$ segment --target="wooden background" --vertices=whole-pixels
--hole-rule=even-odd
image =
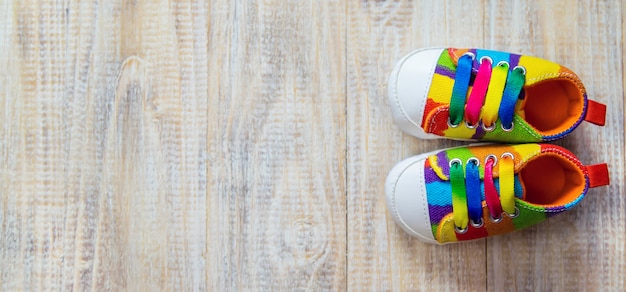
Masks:
[[[626,4],[619,1],[317,1],[236,1],[60,0],[54,1],[0,0],[0,291],[34,290],[185,291],[283,290],[530,291],[624,291],[626,274],[626,199],[624,180],[624,39]],[[580,74],[592,98],[609,105],[606,128],[584,124],[560,144],[575,152],[584,163],[609,162],[612,186],[592,190],[576,209],[535,227],[509,235],[457,245],[430,246],[413,239],[396,226],[385,208],[383,185],[388,170],[403,157],[460,143],[445,141],[420,141],[403,134],[391,121],[386,94],[386,80],[395,62],[413,49],[439,45],[486,48],[531,54],[559,62]]]

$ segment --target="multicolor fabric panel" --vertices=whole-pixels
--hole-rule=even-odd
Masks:
[[[576,76],[572,71],[555,63],[535,57],[478,49],[458,49],[450,48],[443,51],[434,72],[423,115],[422,128],[428,133],[432,133],[440,136],[467,139],[512,142],[538,142],[558,139],[568,134],[582,122],[587,105],[587,96],[581,83],[579,87],[583,90],[584,100],[583,110],[575,124],[558,134],[543,136],[532,126],[525,121],[522,107],[523,101],[517,103],[513,120],[515,126],[511,132],[505,132],[501,127],[499,118],[496,122],[494,131],[487,132],[481,127],[469,128],[465,126],[450,127],[448,123],[451,99],[456,75],[457,62],[464,53],[471,52],[476,56],[473,62],[472,71],[477,72],[480,65],[480,59],[486,55],[493,60],[492,64],[493,68],[501,61],[507,61],[511,69],[517,66],[523,66],[526,70],[526,79],[524,87],[529,87],[545,80],[563,76]],[[472,78],[468,92],[468,96],[471,91],[473,83]],[[523,100],[524,94],[523,90],[519,100]]]
[[[581,195],[573,201],[561,206],[555,206],[548,208],[526,202],[524,189],[520,180],[518,172],[526,163],[535,157],[553,151],[562,151],[550,145],[530,144],[521,144],[519,145],[492,145],[456,148],[442,151],[434,155],[428,157],[425,163],[424,175],[426,184],[428,207],[432,231],[435,239],[441,243],[469,240],[505,233],[527,227],[543,221],[548,217],[565,211],[578,203],[587,191],[588,183]],[[477,228],[469,228],[467,232],[460,234],[456,232],[453,219],[453,214],[449,164],[452,159],[457,158],[466,161],[473,157],[477,158],[482,163],[479,167],[481,180],[483,215],[484,226]],[[512,218],[504,216],[502,222],[494,223],[489,218],[490,214],[485,202],[483,177],[484,173],[483,163],[490,154],[499,156],[507,152],[513,154],[515,174],[514,179],[515,206],[520,210],[519,216]],[[495,185],[498,186],[499,171],[494,167],[494,175]],[[578,161],[579,167],[584,168]]]

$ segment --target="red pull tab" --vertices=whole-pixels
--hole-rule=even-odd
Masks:
[[[589,180],[589,187],[592,188],[596,187],[609,185],[610,181],[607,163],[591,165],[586,166],[588,174]]]
[[[588,100],[587,109],[586,114],[584,120],[591,123],[596,125],[603,126],[605,125],[606,113],[606,105],[590,100]]]

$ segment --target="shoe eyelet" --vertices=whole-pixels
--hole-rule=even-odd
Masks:
[[[504,212],[508,217],[514,219],[512,218],[517,218],[520,214],[520,212],[518,208],[516,207],[515,206],[515,210],[513,214],[510,214],[506,212]]]
[[[462,166],[462,160],[458,158],[453,158],[455,159],[450,160],[449,165],[449,167],[451,167],[455,164],[458,164]]]
[[[463,234],[467,232],[468,231],[468,227],[462,228],[460,228],[455,225],[454,228],[456,233],[459,234]]]
[[[495,127],[495,123],[490,126],[491,127],[486,127],[484,123],[481,123],[481,125],[482,129],[486,132],[490,132],[494,131],[496,126]]]
[[[465,53],[461,56],[470,56],[472,60],[474,60],[476,56],[475,55],[474,53],[468,51],[468,52]]]
[[[492,223],[496,223],[496,224],[501,222],[503,220],[503,216],[501,215],[497,218],[495,218],[490,215],[489,214],[489,218]]]
[[[485,162],[485,166],[490,159],[494,161],[493,166],[496,167],[494,166],[498,163],[498,159],[497,156],[493,155],[494,154],[490,154],[486,157]]]
[[[480,64],[481,64],[485,61],[483,60],[488,60],[490,64],[493,64],[493,59],[491,57],[487,56],[484,56],[480,58]]]
[[[469,129],[474,129],[478,127],[478,123],[473,125],[470,124],[469,121],[466,121],[464,122],[466,127]]]
[[[467,160],[466,164],[469,164],[473,162],[477,167],[478,165],[479,167],[480,163],[479,159],[475,157],[472,157]]]
[[[499,62],[498,62],[497,66],[500,67],[506,67],[508,68],[510,66],[508,62],[506,61],[501,61]]]
[[[481,217],[478,222],[474,222],[474,220],[470,220],[470,225],[474,228],[481,228],[484,224],[484,222]]]
[[[452,123],[450,117],[448,117],[447,123],[449,127],[454,128],[458,127],[460,123],[455,125],[455,124]]]
[[[526,71],[527,72],[525,67],[520,65],[519,65],[515,67],[514,67],[513,71],[518,70],[516,69],[520,69],[522,70],[522,74],[525,75],[526,75]]]
[[[504,157],[509,157],[513,160],[515,159],[513,154],[509,152],[506,152],[501,155],[501,159],[506,158]]]
[[[514,123],[512,121],[511,124],[510,128],[506,128],[502,123],[500,125],[501,129],[505,132],[509,132],[513,131],[514,127]]]

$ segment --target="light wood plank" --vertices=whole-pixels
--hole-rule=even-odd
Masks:
[[[171,290],[197,290],[206,287],[204,252],[206,248],[205,236],[206,164],[205,158],[207,122],[206,63],[206,30],[192,31],[195,21],[207,7],[200,3],[136,1],[121,3],[119,21],[120,60],[109,124],[104,127],[103,187],[98,221],[93,286],[113,289],[146,290],[166,289]]]
[[[207,235],[209,264],[207,275],[211,290],[266,290],[270,291],[293,290],[344,290],[346,254],[345,159],[345,6],[339,1],[249,1],[237,4],[226,1],[216,1],[210,6],[209,92],[210,100],[208,115],[213,120],[208,132],[209,141],[208,174],[210,179],[207,196]]]
[[[609,162],[612,186],[590,190],[587,197],[574,210],[553,218],[547,222],[517,233],[488,239],[488,288],[492,291],[590,291],[594,290],[621,291],[625,286],[626,263],[625,259],[626,209],[624,194],[624,139],[622,63],[615,60],[622,60],[622,10],[619,1],[514,1],[508,2],[490,1],[486,15],[489,20],[485,30],[489,32],[486,40],[492,48],[534,55],[555,61],[575,71],[583,79],[590,98],[608,105],[606,128],[584,123],[567,139],[557,142],[575,153],[586,164]]]
[[[372,290],[412,290],[435,291],[484,290],[486,281],[485,240],[460,245],[434,246],[424,244],[409,236],[396,225],[388,214],[384,196],[384,183],[387,173],[395,163],[409,156],[459,143],[447,141],[421,141],[401,133],[400,129],[392,124],[387,99],[386,82],[395,62],[412,50],[424,47],[457,45],[475,47],[483,47],[483,7],[475,2],[459,1],[351,1],[348,10],[348,133],[348,287],[353,291]]]
[[[11,105],[3,124],[10,126],[9,160],[3,163],[16,180],[3,189],[4,212],[2,238],[11,248],[2,248],[2,290],[158,290],[196,290],[206,287],[204,254],[206,249],[205,223],[206,169],[207,96],[206,51],[206,24],[192,36],[193,11],[202,12],[202,7],[191,3],[154,3],[150,1],[41,3],[33,1],[14,1],[9,18],[13,25],[11,43],[15,64],[12,78],[17,94],[3,95],[3,104]],[[204,68],[196,66],[197,59]]]

